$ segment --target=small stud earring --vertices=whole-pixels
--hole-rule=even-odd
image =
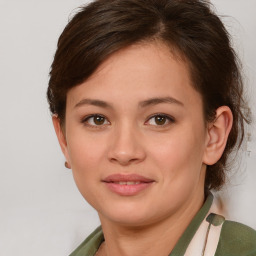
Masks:
[[[71,169],[71,168],[67,161],[65,162],[65,166],[67,169]]]

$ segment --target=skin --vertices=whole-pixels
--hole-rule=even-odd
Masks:
[[[171,251],[190,222],[202,205],[204,200],[204,184],[206,169],[206,165],[216,163],[223,152],[232,123],[232,114],[229,108],[224,106],[216,110],[216,120],[211,123],[204,122],[202,97],[192,86],[188,68],[185,62],[175,58],[167,47],[159,42],[134,45],[115,53],[102,63],[93,75],[83,83],[71,89],[67,95],[66,117],[65,128],[61,127],[57,116],[53,117],[54,126],[63,152],[69,165],[71,166],[76,184],[82,195],[98,212],[101,222],[105,238],[105,242],[98,255],[127,255],[131,256],[144,255],[168,255]],[[120,195],[110,190],[103,181],[107,177],[113,174],[137,174],[154,181],[148,187],[135,195],[129,196]],[[89,115],[101,114],[100,122],[96,123],[94,118]],[[161,115],[157,120],[155,114]]]

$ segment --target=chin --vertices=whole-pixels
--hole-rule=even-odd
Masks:
[[[105,210],[102,209],[98,211],[99,216],[102,223],[106,220],[109,222],[114,223],[121,226],[132,227],[130,228],[145,226],[150,225],[156,222],[158,222],[156,221],[162,218],[160,217],[155,215],[152,211],[152,207],[149,208],[145,207],[144,209],[137,205],[131,204],[122,204],[124,205],[120,205],[117,207],[112,207],[111,209]]]

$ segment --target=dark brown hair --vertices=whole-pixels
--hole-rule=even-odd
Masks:
[[[243,113],[245,105],[243,98],[243,85],[240,72],[240,66],[236,55],[231,45],[229,35],[222,22],[214,12],[208,1],[197,0],[96,0],[78,11],[70,21],[59,38],[57,50],[51,67],[49,85],[47,94],[51,112],[57,115],[63,125],[65,121],[66,95],[71,88],[78,85],[87,79],[106,58],[117,51],[132,44],[154,40],[160,40],[168,45],[170,49],[186,60],[189,65],[194,88],[202,94],[206,122],[214,120],[217,107],[227,105],[233,113],[233,126],[224,152],[221,158],[216,164],[207,167],[207,171],[205,184],[208,189],[219,189],[224,183],[228,155],[236,145],[240,146],[244,136],[244,122],[247,121]]]

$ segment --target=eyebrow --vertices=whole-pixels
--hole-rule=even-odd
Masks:
[[[141,107],[145,107],[153,105],[155,105],[163,103],[173,104],[177,104],[181,106],[184,106],[184,104],[176,99],[172,97],[158,97],[156,98],[151,98],[147,100],[140,102],[139,105]]]
[[[79,107],[83,105],[92,105],[104,108],[111,108],[112,106],[106,102],[101,100],[95,99],[82,99],[82,100],[78,102],[75,106],[76,107],[74,108]]]
[[[143,101],[139,103],[139,107],[145,108],[143,107],[151,106],[163,103],[173,104],[177,104],[181,106],[184,106],[184,104],[176,99],[172,97],[159,97],[155,98],[151,98]],[[91,105],[100,107],[105,108],[113,108],[112,105],[104,101],[96,99],[83,99],[77,103],[74,108],[79,107],[85,105]]]

